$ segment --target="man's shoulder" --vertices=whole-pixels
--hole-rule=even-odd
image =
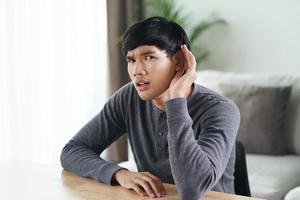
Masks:
[[[194,87],[193,95],[194,99],[199,99],[199,98],[208,100],[221,101],[231,101],[231,100],[224,96],[220,94],[215,91],[198,84],[195,84]]]
[[[136,91],[132,82],[128,82],[130,83],[127,83],[117,90],[111,97],[111,98],[120,97],[123,99],[123,98],[127,99],[134,95],[135,95]]]
[[[207,106],[211,107],[215,106],[220,107],[224,107],[224,106],[231,109],[237,109],[237,107],[235,103],[230,99],[210,89],[198,84],[194,84],[194,89],[192,97],[189,103],[192,104],[198,105],[202,107],[207,107]]]
[[[110,96],[105,104],[104,108],[109,109],[111,113],[111,111],[115,111],[115,114],[118,115],[123,115],[122,117],[125,119],[128,114],[128,110],[129,111],[132,109],[128,109],[132,104],[133,106],[135,101],[136,103],[137,99],[137,93],[135,89],[133,84],[130,82],[129,82],[117,90],[114,94]]]
[[[134,86],[132,82],[129,82],[127,83],[121,87],[121,88],[116,91],[118,92],[126,92],[134,90]]]

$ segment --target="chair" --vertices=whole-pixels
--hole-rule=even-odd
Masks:
[[[234,181],[235,189],[235,193],[239,195],[248,196],[250,197],[251,195],[248,178],[247,168],[245,154],[245,150],[243,145],[240,141],[236,141],[236,156],[235,169],[234,176],[235,180]]]

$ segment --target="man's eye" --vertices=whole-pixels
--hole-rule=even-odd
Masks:
[[[153,59],[155,57],[148,55],[150,56],[146,56],[145,59],[148,60]]]
[[[129,63],[133,63],[135,61],[133,59],[129,58],[127,58],[127,62]]]

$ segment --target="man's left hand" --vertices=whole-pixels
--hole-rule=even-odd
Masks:
[[[178,53],[181,54],[181,58],[179,63],[181,68],[177,71],[170,85],[170,99],[176,98],[187,97],[190,93],[192,88],[191,87],[193,83],[197,78],[196,67],[196,60],[194,56],[191,51],[190,52],[186,46],[187,45],[182,45],[181,48]]]

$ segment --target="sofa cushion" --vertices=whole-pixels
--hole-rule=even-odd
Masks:
[[[252,153],[267,154],[280,155],[286,153],[286,143],[281,141],[285,141],[284,128],[286,109],[289,99],[291,90],[291,86],[282,86],[276,87],[262,86],[250,84],[243,84],[221,83],[219,86],[223,95],[233,100],[239,108],[241,115],[241,121],[237,137],[237,139],[243,143],[247,153]]]
[[[259,198],[277,200],[282,200],[286,193],[300,184],[300,156],[294,155],[276,156],[272,156],[252,154],[247,154],[246,158],[247,162],[249,180],[251,192],[252,196]]]
[[[296,153],[300,155],[300,76],[294,78],[292,92],[289,105],[288,106],[286,124],[287,139],[290,154],[291,153]]]

